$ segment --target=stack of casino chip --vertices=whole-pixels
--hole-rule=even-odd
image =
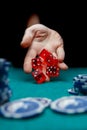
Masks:
[[[78,74],[77,76],[73,78],[73,88],[69,89],[68,92],[72,94],[78,95],[79,93],[86,94],[87,94],[87,74]]]
[[[10,98],[12,94],[11,88],[9,86],[9,70],[11,63],[9,62],[5,59],[4,58],[0,58],[0,105],[4,104],[5,102],[9,101]]]

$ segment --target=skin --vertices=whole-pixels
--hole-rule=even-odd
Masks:
[[[25,31],[23,38],[21,42],[21,46],[24,48],[28,48],[28,51],[25,57],[24,62],[23,68],[26,73],[30,73],[32,71],[31,60],[31,59],[36,57],[44,48],[51,52],[55,57],[56,55],[56,59],[57,57],[59,61],[58,67],[59,65],[59,68],[63,70],[67,70],[68,68],[68,67],[64,62],[65,55],[64,46],[63,40],[59,33],[54,30],[51,29],[41,24],[36,24],[34,25],[33,25],[27,28]]]

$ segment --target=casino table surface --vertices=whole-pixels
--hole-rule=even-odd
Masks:
[[[68,92],[67,90],[72,87],[73,87],[73,84],[72,79],[79,74],[86,74],[87,72],[87,68],[69,68],[69,69],[65,71],[61,70],[60,73],[59,77],[51,79],[51,81],[50,82],[46,82],[42,84],[37,84],[31,74],[25,74],[22,68],[17,68],[11,67],[9,71],[9,76],[10,82],[9,80],[9,85],[12,90],[13,93],[11,99],[10,97],[10,101],[13,101],[21,98],[32,97],[46,97],[52,99],[53,101],[59,98],[66,96],[71,96]],[[0,130],[87,130],[87,113],[83,113],[71,115],[56,113],[49,108],[51,107],[49,107],[45,109],[43,113],[42,113],[37,116],[31,118],[23,119],[12,119],[4,118],[0,117]]]

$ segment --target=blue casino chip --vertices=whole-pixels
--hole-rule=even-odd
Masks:
[[[77,76],[73,78],[73,82],[87,82],[87,77],[82,75],[77,75]]]
[[[12,96],[12,92],[9,86],[9,70],[11,65],[12,64],[5,59],[4,58],[0,58],[0,105],[2,105],[4,103],[8,102],[11,96]]]
[[[81,79],[87,79],[87,74],[78,74],[77,77]]]
[[[52,102],[50,106],[52,110],[53,110],[60,113],[69,114],[75,114],[80,113],[87,112],[87,96],[69,96],[67,97],[63,97],[56,100]]]
[[[77,76],[73,78],[73,82],[74,90],[79,89],[79,92],[86,94],[87,94],[87,74],[78,74]]]
[[[75,95],[77,95],[81,93],[86,95],[87,93],[87,74],[79,74],[73,78],[73,88],[69,89],[68,90],[69,93]]]
[[[1,116],[8,118],[17,118],[15,119],[26,118],[31,117],[39,114],[43,112],[44,108],[42,104],[35,100],[29,101],[31,100],[22,100],[20,99],[15,101],[9,102],[5,104],[0,107],[0,112]]]
[[[68,89],[68,91],[70,94],[77,95],[79,94],[79,90],[76,91],[74,88],[70,88],[72,89]]]
[[[50,106],[50,105],[52,101],[51,99],[44,97],[29,97],[27,98],[21,99],[25,101],[25,100],[29,101],[27,100],[32,100],[30,101],[35,100],[41,103],[43,106],[45,108],[49,106]]]

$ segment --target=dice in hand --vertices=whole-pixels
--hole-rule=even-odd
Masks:
[[[55,77],[59,76],[59,73],[58,60],[55,56],[52,55],[52,53],[45,49],[43,49],[37,57],[32,59],[32,67],[34,70],[32,73],[33,76],[37,83],[42,83],[46,81],[46,77],[52,78],[50,77]]]

